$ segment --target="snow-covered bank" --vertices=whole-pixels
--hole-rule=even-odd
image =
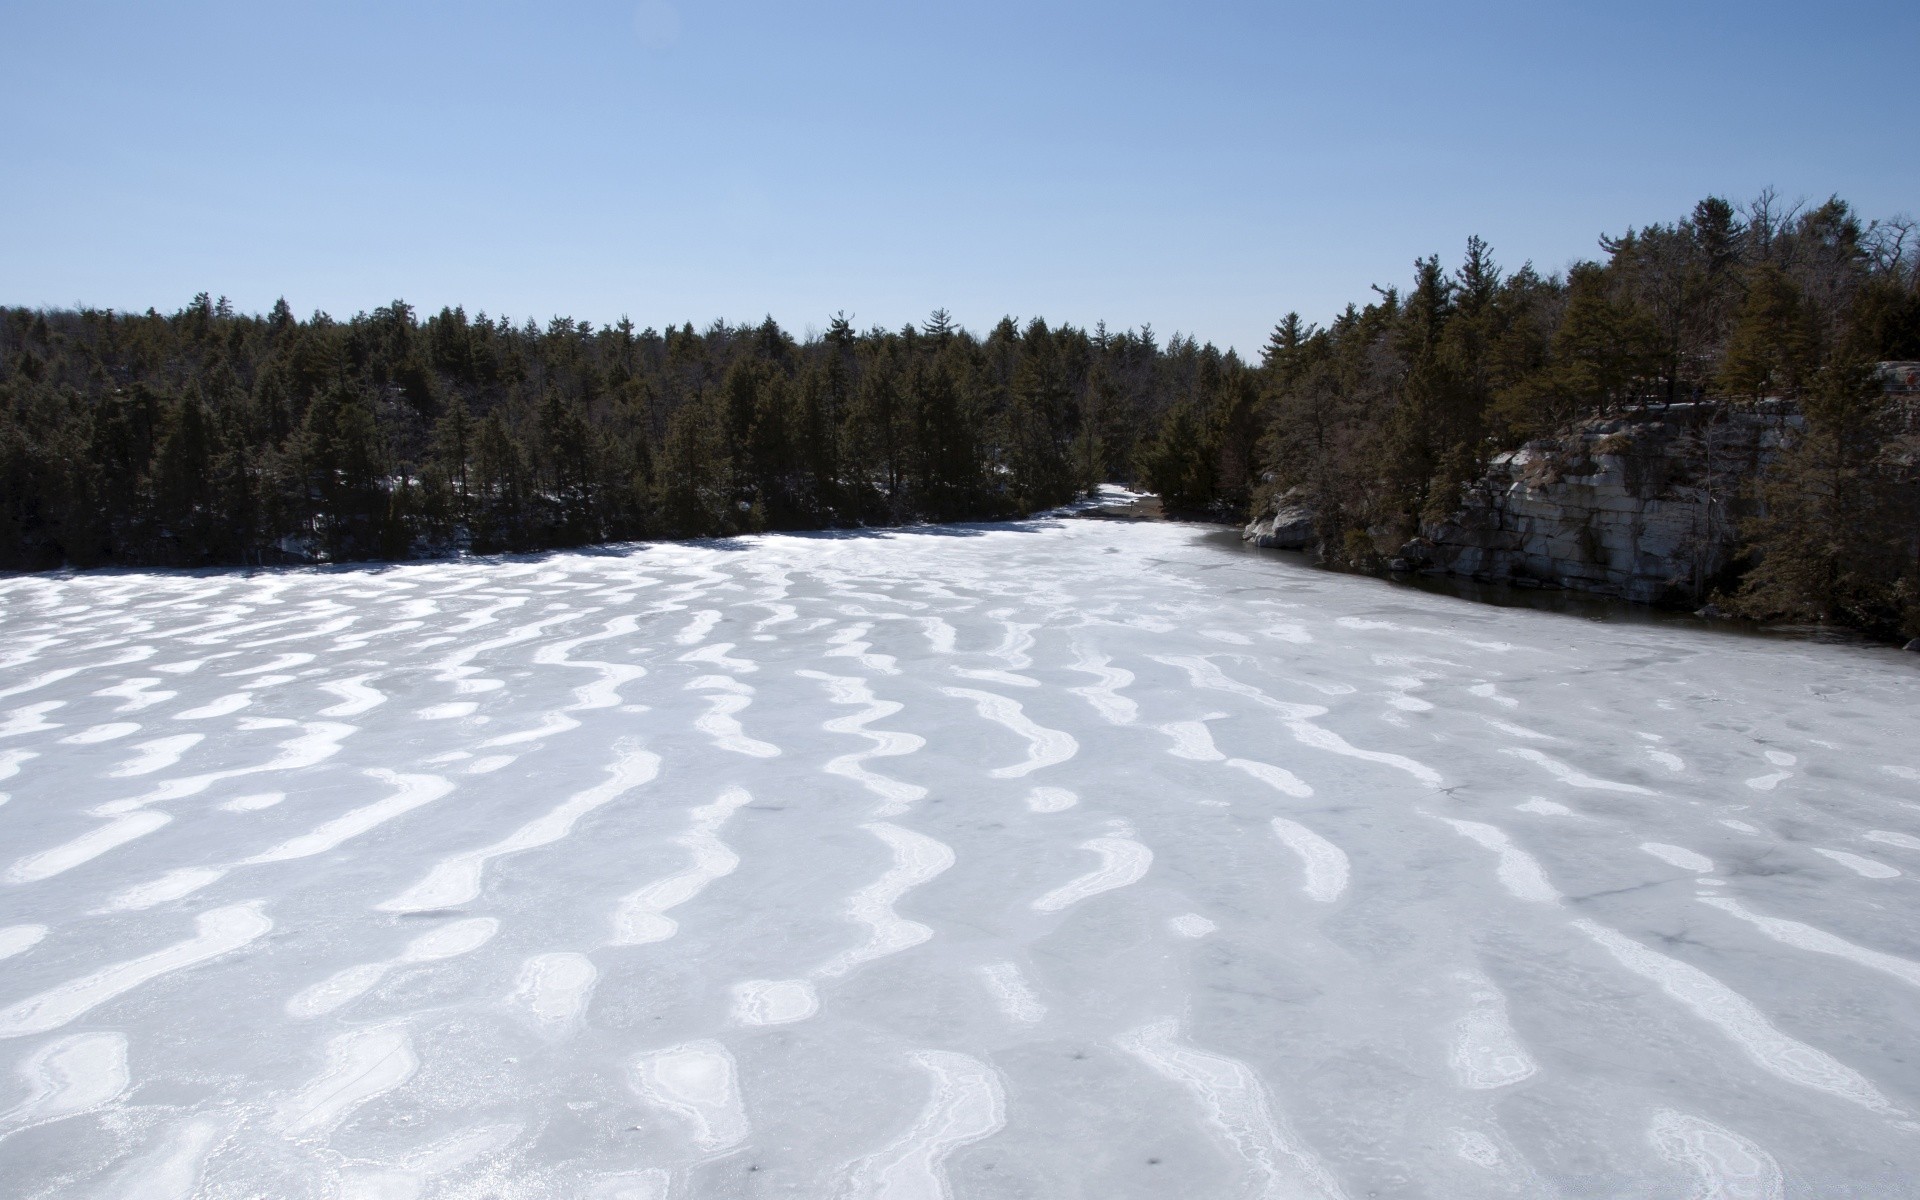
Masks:
[[[1900,1195],[1920,1168],[1920,940],[1913,921],[1920,859],[1920,678],[1909,655],[1488,608],[1221,550],[1190,526],[1060,521],[311,572],[13,578],[0,582],[0,1179],[8,1196],[1436,1196]]]

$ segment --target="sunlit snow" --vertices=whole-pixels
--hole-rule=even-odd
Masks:
[[[0,581],[0,1185],[5,1197],[583,1197],[1754,1197],[1912,1194],[1920,1158],[1920,660],[1894,652],[1476,605],[1234,549],[1198,527],[1063,520],[866,534],[792,536],[360,569],[13,577]]]

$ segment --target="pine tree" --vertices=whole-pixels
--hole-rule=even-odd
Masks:
[[[1719,387],[1727,393],[1756,400],[1770,395],[1797,396],[1817,370],[1818,336],[1808,306],[1794,282],[1777,266],[1764,264],[1749,275],[1746,299],[1741,309],[1718,376]]]
[[[1836,621],[1886,632],[1899,631],[1920,615],[1910,591],[1915,569],[1911,548],[1920,537],[1920,509],[1913,484],[1882,458],[1895,416],[1871,364],[1857,361],[1835,364],[1819,374],[1803,399],[1804,429],[1758,487],[1765,513],[1749,530],[1749,547],[1759,561],[1740,587],[1738,605],[1751,615]]]
[[[1213,497],[1215,489],[1214,453],[1204,438],[1200,419],[1192,402],[1180,402],[1169,412],[1158,436],[1144,447],[1138,469],[1149,490],[1158,495],[1169,509],[1193,511],[1203,509]]]

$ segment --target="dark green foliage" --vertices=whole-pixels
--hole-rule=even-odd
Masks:
[[[1801,401],[1805,430],[1757,486],[1766,510],[1749,534],[1762,555],[1734,598],[1736,607],[1755,617],[1811,618],[1912,637],[1920,633],[1920,482],[1912,471],[1914,445],[1901,445],[1902,412],[1886,396],[1869,363],[1837,362],[1820,372]]]
[[[1113,335],[1005,321],[983,342],[937,311],[922,328],[858,333],[842,315],[821,338],[799,343],[769,319],[756,326],[637,330],[627,320],[603,329],[560,317],[539,328],[451,308],[423,318],[401,300],[341,323],[319,313],[301,322],[282,301],[265,317],[241,316],[204,294],[174,314],[0,310],[0,569],[107,564],[188,565],[400,557],[465,548],[485,552],[577,545],[615,539],[1004,517],[1065,502],[1104,478],[1124,479],[1139,430],[1151,430],[1189,373],[1154,347],[1150,333]]]
[[[1528,266],[1504,275],[1476,237],[1451,275],[1433,258],[1420,260],[1405,295],[1391,289],[1318,331],[1291,315],[1273,332],[1261,369],[1271,414],[1264,449],[1265,495],[1300,487],[1315,504],[1326,558],[1355,565],[1376,564],[1420,528],[1457,508],[1461,487],[1483,473],[1490,455],[1585,418],[1683,402],[1777,410],[1794,446],[1755,488],[1768,516],[1746,532],[1754,569],[1737,603],[1757,615],[1835,620],[1890,631],[1920,620],[1920,450],[1915,402],[1885,395],[1871,368],[1876,361],[1920,358],[1920,251],[1908,222],[1864,225],[1837,199],[1804,211],[1781,211],[1769,195],[1742,209],[1709,197],[1685,219],[1603,239],[1604,260],[1575,264],[1564,277],[1542,278]],[[1171,487],[1199,488],[1199,464],[1225,461],[1194,446],[1194,422],[1181,417],[1168,424],[1144,468]],[[1232,485],[1224,473],[1210,484],[1218,498]],[[1804,432],[1793,434],[1792,406],[1804,413]]]
[[[1217,478],[1214,458],[1194,406],[1190,401],[1177,404],[1163,424],[1158,437],[1143,447],[1140,457],[1140,469],[1148,489],[1160,496],[1166,505],[1172,510],[1203,510],[1214,498]]]

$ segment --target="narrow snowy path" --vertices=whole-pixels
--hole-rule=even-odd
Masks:
[[[1920,1162],[1920,669],[1898,653],[1477,606],[1225,548],[1193,528],[1040,520],[1027,525],[788,537],[355,570],[0,578],[0,1188],[5,1197],[379,1197],[1426,1197],[1908,1195]]]

